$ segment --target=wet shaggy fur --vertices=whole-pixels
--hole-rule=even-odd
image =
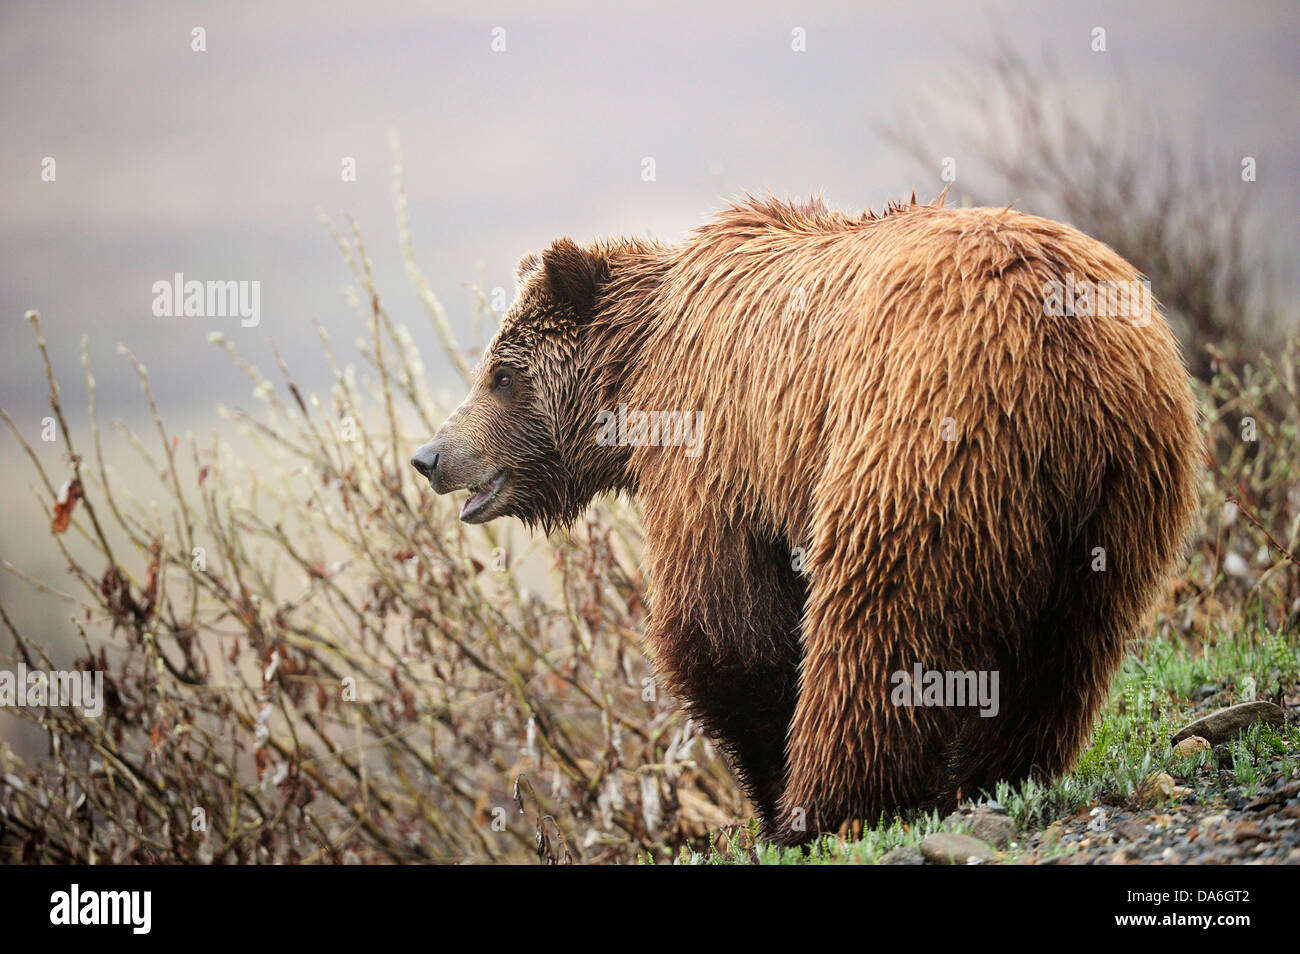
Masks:
[[[642,504],[652,595],[645,641],[659,674],[726,752],[769,837],[796,844],[854,819],[872,823],[899,809],[949,806],[996,783],[1067,771],[1088,739],[1129,640],[1141,636],[1150,606],[1178,557],[1194,504],[1200,440],[1179,347],[1159,313],[1144,325],[1121,317],[1046,316],[1043,291],[1050,280],[1132,281],[1136,271],[1112,250],[1065,225],[1001,208],[954,209],[913,203],[852,217],[811,205],[754,200],[724,210],[678,246],[620,239],[582,247],[565,238],[520,264],[518,297],[480,365],[470,396],[434,440],[484,473],[506,467],[510,481],[492,512],[550,526],[570,522],[600,492],[632,492]],[[976,709],[892,705],[890,675],[918,664],[927,669],[998,671],[999,715],[982,719]],[[623,403],[634,409],[703,411],[703,453],[691,458],[679,447],[607,447],[596,444],[597,414]],[[511,393],[495,393],[493,374],[508,368]],[[475,481],[443,479],[440,490]]]

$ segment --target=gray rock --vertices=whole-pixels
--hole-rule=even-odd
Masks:
[[[1172,746],[1194,735],[1204,737],[1213,745],[1225,743],[1237,737],[1258,721],[1279,726],[1285,724],[1285,711],[1280,707],[1267,701],[1254,701],[1240,704],[1219,710],[1195,721],[1178,732],[1171,739]]]
[[[1145,826],[1132,819],[1125,819],[1116,824],[1113,829],[1115,834],[1129,841],[1138,841],[1144,839],[1149,834]]]
[[[928,835],[922,842],[920,850],[925,859],[933,864],[956,865],[975,863],[990,863],[997,860],[997,854],[987,844],[967,835],[944,832]]]
[[[998,849],[1005,849],[1016,836],[1017,832],[1016,826],[1009,816],[992,811],[985,807],[979,807],[968,813],[957,812],[950,815],[943,820],[943,827],[950,829],[961,829],[968,832],[974,837]]]
[[[921,865],[925,863],[925,859],[920,849],[914,845],[897,847],[886,852],[877,860],[876,865]]]
[[[1281,785],[1271,791],[1261,794],[1248,804],[1248,810],[1257,811],[1272,806],[1280,806],[1293,798],[1300,796],[1300,781],[1293,781]]]

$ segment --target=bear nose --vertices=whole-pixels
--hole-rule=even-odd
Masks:
[[[439,461],[441,455],[439,450],[437,441],[432,441],[419,449],[410,460],[411,465],[424,477],[434,484]]]

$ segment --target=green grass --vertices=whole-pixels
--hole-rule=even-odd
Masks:
[[[1267,630],[1258,618],[1252,625],[1234,633],[1217,633],[1193,647],[1174,636],[1155,636],[1127,657],[1092,739],[1073,772],[1047,785],[1029,781],[1014,787],[1003,783],[976,801],[995,800],[1007,810],[1021,832],[1038,831],[1095,803],[1129,806],[1143,781],[1154,773],[1166,773],[1205,802],[1231,795],[1249,798],[1268,780],[1300,776],[1300,727],[1257,724],[1230,745],[1231,768],[1220,768],[1213,752],[1204,751],[1188,757],[1176,757],[1168,739],[1198,715],[1253,698],[1269,700],[1300,685],[1300,640]],[[682,852],[677,864],[872,864],[893,847],[918,844],[941,826],[934,813],[896,817],[864,833],[856,842],[827,837],[807,851],[756,844],[755,826],[733,833],[726,851]],[[1197,704],[1196,691],[1211,684],[1216,694]],[[1038,858],[1069,852],[1059,845],[1037,851]],[[1018,842],[1003,857],[1013,863],[1024,853]]]

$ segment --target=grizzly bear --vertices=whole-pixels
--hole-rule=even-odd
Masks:
[[[517,296],[474,374],[469,396],[411,461],[438,494],[470,489],[459,518],[473,524],[508,515],[547,529],[571,523],[597,494],[627,492],[643,506],[646,564],[652,585],[645,641],[658,674],[725,752],[769,839],[793,845],[857,819],[870,825],[903,809],[946,809],[995,785],[1067,771],[1087,740],[1130,639],[1140,636],[1153,602],[1177,558],[1194,508],[1201,439],[1179,347],[1137,272],[1111,249],[1066,225],[1005,209],[920,205],[913,200],[853,216],[810,204],[752,199],[729,207],[677,245],[625,238],[580,245],[566,237],[518,264]],[[971,675],[998,690],[992,707],[910,685],[915,674],[936,672],[949,689]]]

